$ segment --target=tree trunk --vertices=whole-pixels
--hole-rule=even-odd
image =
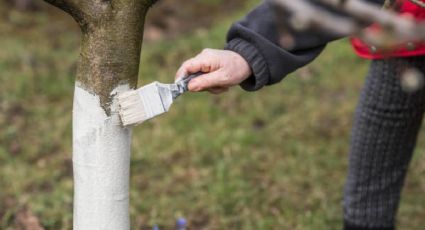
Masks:
[[[12,0],[13,4],[16,9],[22,11],[26,11],[35,9],[37,5],[36,4],[33,0]]]
[[[77,73],[77,79],[75,87],[73,117],[73,157],[74,179],[74,229],[130,229],[129,212],[129,177],[131,130],[122,126],[118,113],[118,109],[115,96],[119,93],[136,87],[139,65],[145,14],[154,1],[149,0],[45,0],[59,7],[72,15],[80,25],[82,30],[82,37],[81,50]]]

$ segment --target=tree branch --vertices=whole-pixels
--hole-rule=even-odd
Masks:
[[[425,24],[415,22],[412,18],[401,17],[394,12],[382,9],[369,3],[363,1],[357,0],[348,0],[344,1],[338,0],[316,0],[332,7],[346,13],[354,18],[359,21],[363,20],[367,23],[377,23],[384,27],[384,30],[390,34],[394,39],[402,42],[406,41],[410,41],[425,40]]]
[[[289,11],[294,14],[291,22],[295,29],[302,29],[319,27],[338,35],[352,35],[356,34],[363,37],[367,41],[373,45],[384,47],[390,46],[407,42],[416,42],[425,40],[425,23],[416,21],[410,18],[400,16],[395,13],[388,10],[383,10],[375,5],[359,0],[315,0],[311,1],[305,0],[270,0],[278,8]],[[326,5],[348,15],[348,18],[343,18],[316,6],[310,2],[318,2]],[[381,25],[382,31],[378,33],[361,32],[361,28],[368,24],[377,23]]]
[[[83,3],[79,0],[43,0],[46,2],[66,12],[73,17],[80,26],[82,28],[86,28],[87,26],[86,18],[84,13],[83,6],[81,6],[85,3]],[[89,1],[91,0],[86,0]]]
[[[326,11],[303,0],[274,0],[272,1],[279,10],[286,11],[293,13],[290,24],[297,30],[305,30],[305,29],[318,27],[335,34],[341,36],[346,36],[354,33],[360,30],[360,27],[354,22],[352,20],[341,17]]]

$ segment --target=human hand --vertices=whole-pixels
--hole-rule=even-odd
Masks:
[[[203,72],[206,73],[190,81],[188,87],[189,91],[195,92],[204,91],[208,91],[212,93],[217,94],[227,91],[231,87],[239,84],[246,79],[252,74],[251,68],[242,56],[235,52],[226,50],[209,49],[205,49],[195,57],[184,62],[176,73],[176,79],[181,78],[190,74],[198,72]]]

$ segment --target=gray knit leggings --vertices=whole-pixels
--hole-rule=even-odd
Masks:
[[[425,56],[409,58],[397,58],[373,61],[368,74],[355,115],[351,144],[348,175],[345,187],[344,204],[345,229],[394,229],[395,218],[406,173],[412,155],[424,112],[425,102],[425,89],[412,93],[405,93],[400,86],[400,75],[408,66],[417,68],[425,74]]]

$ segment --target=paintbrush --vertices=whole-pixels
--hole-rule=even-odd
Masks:
[[[201,71],[178,80],[172,84],[164,84],[156,81],[135,90],[128,91],[118,95],[119,112],[123,126],[132,126],[140,124],[145,121],[167,112],[176,98],[188,90],[188,83],[193,79],[203,74]]]

